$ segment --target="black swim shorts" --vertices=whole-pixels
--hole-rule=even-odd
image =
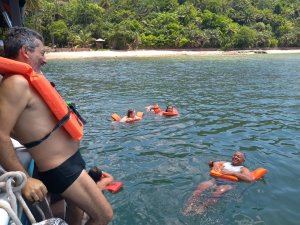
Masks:
[[[77,151],[77,152],[60,165],[57,167],[47,171],[43,172],[39,172],[38,174],[40,178],[47,188],[50,193],[62,194],[79,176],[81,173],[85,168],[85,163],[79,151]]]

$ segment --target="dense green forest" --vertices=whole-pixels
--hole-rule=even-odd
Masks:
[[[229,49],[236,48],[240,49],[251,48],[278,47],[300,47],[300,0],[294,0],[71,0],[67,1],[47,0],[33,0],[27,2],[25,18],[26,26],[35,29],[44,35],[46,44],[50,46],[67,47],[65,46],[91,47],[95,46],[95,39],[101,38],[105,40],[105,47],[114,49],[159,48],[210,48]]]

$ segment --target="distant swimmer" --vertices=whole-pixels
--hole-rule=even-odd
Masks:
[[[174,106],[170,105],[169,104],[165,110],[162,110],[158,104],[156,104],[152,106],[147,106],[146,108],[148,112],[152,112],[158,115],[171,116],[177,116],[179,115],[178,111]]]
[[[161,115],[168,116],[178,116],[179,114],[176,108],[171,105],[168,105],[165,111],[161,113],[163,114]]]
[[[147,112],[152,112],[156,114],[161,114],[163,111],[158,104],[156,104],[152,106],[152,105],[146,107]]]
[[[232,189],[232,182],[228,182],[220,180],[212,179],[212,180],[201,182],[197,187],[188,201],[183,213],[187,215],[199,214],[203,214],[209,207],[216,204],[220,198],[227,192]],[[253,182],[260,178],[267,173],[267,169],[259,168],[252,172],[250,170],[243,166],[246,158],[244,153],[237,151],[232,157],[231,162],[220,161],[216,162],[210,161],[209,165],[212,169],[210,174],[219,178],[235,181]],[[214,192],[212,193],[212,197],[208,199],[199,205],[197,204],[203,192],[210,189],[214,189]]]
[[[143,116],[143,112],[138,112],[136,113],[134,109],[129,109],[127,112],[127,116],[125,116],[122,118],[117,114],[115,113],[111,115],[113,116],[111,116],[114,121],[120,122],[124,122],[129,123],[141,120]]]

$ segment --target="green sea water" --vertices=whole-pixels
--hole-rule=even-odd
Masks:
[[[114,208],[114,218],[111,224],[118,225],[217,225],[299,225],[300,192],[300,54],[267,55],[224,56],[191,58],[104,59],[74,60],[51,60],[45,68],[45,73],[50,80],[56,82],[56,87],[66,100],[76,102],[77,107],[87,122],[84,138],[81,145],[81,151],[89,169],[95,164],[114,176],[115,180],[124,182],[124,188],[116,194],[104,192]],[[208,210],[202,215],[186,216],[182,212],[187,200],[200,182],[211,179],[207,162],[211,160],[229,160],[235,150],[241,150],[247,154],[246,166],[251,169],[263,167],[269,170],[264,179],[255,183],[236,183],[234,189],[223,196],[219,203]],[[144,120],[130,124],[111,123],[110,115],[115,112],[122,116],[126,114],[128,107],[144,112]],[[165,118],[146,112],[145,107],[157,103],[163,108],[170,104],[174,105],[180,113],[180,117]],[[210,195],[208,191],[199,199],[199,203]]]

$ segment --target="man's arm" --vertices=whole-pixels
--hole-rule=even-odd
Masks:
[[[5,80],[1,83],[0,90],[0,157],[0,163],[6,170],[11,171],[16,170],[24,172],[26,175],[26,171],[18,161],[17,157],[12,144],[10,137],[12,131],[15,125],[18,118],[26,107],[28,100],[28,95],[26,94],[28,87],[27,81],[23,77],[23,80],[17,77],[20,76],[15,76]]]
[[[29,200],[42,200],[46,194],[47,190],[43,183],[37,179],[31,178],[18,159],[10,138],[10,135],[19,117],[25,109],[30,98],[29,86],[27,81],[23,77],[19,76],[13,76],[1,82],[0,89],[0,163],[6,171],[21,171],[25,173],[28,179],[26,184],[22,191],[25,197]]]
[[[223,163],[224,165],[225,161],[219,161],[215,162],[211,161],[209,163],[210,168],[211,166],[213,171],[214,170],[220,172],[222,169],[223,171]]]

